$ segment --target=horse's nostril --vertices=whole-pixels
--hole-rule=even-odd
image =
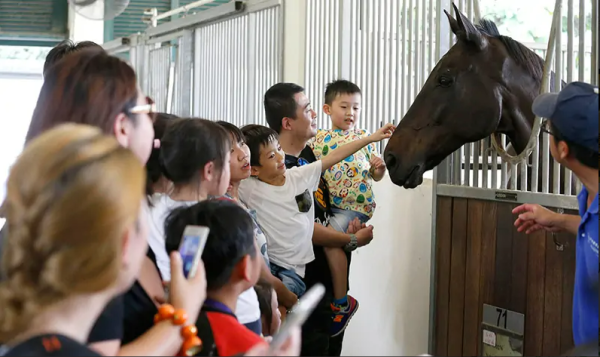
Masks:
[[[397,160],[396,155],[392,153],[388,153],[385,158],[385,161],[388,168],[391,169],[395,168],[397,164]]]

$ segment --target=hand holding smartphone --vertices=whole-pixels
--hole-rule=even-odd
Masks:
[[[193,226],[189,225],[185,228],[178,251],[182,259],[183,271],[184,275],[187,279],[192,278],[195,276],[204,248],[206,244],[208,235],[210,231],[209,227],[199,226]],[[165,288],[164,286],[166,301],[170,300],[170,283],[166,283]]]
[[[287,340],[294,328],[301,327],[311,314],[322,299],[325,293],[325,287],[321,284],[316,284],[310,289],[304,295],[293,308],[291,312],[287,316],[280,330],[273,338],[270,344],[270,351],[277,351],[282,345]]]
[[[205,246],[210,229],[208,227],[200,226],[193,226],[189,225],[185,228],[179,248],[179,252],[181,256],[183,264],[184,275],[186,278],[190,278],[194,277]]]

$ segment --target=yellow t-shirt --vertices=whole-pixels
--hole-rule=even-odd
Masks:
[[[371,218],[376,206],[372,189],[372,177],[370,171],[371,166],[369,162],[372,156],[378,154],[375,144],[370,144],[326,171],[324,176],[329,188],[331,205],[338,208],[359,212]],[[366,130],[356,129],[346,131],[336,130],[319,130],[316,136],[309,144],[318,160],[325,156],[332,150],[347,143],[358,140],[369,135]]]

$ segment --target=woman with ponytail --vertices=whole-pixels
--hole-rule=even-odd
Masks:
[[[141,214],[144,201],[145,174],[143,166],[132,152],[122,147],[114,138],[102,134],[100,130],[86,125],[64,124],[44,133],[29,143],[12,168],[7,183],[7,195],[2,208],[5,214],[8,236],[3,250],[2,269],[5,278],[0,285],[0,339],[8,350],[7,356],[39,356],[50,355],[71,356],[98,355],[84,345],[97,318],[110,300],[127,290],[136,278],[147,249],[145,220]]]

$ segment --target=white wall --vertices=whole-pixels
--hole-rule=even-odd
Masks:
[[[403,356],[427,353],[428,346],[430,281],[431,251],[432,181],[426,179],[423,185],[413,190],[407,190],[394,186],[387,176],[380,182],[375,184],[374,189],[377,205],[376,213],[370,223],[374,226],[374,239],[369,246],[360,249],[353,256],[350,277],[350,294],[360,301],[360,308],[352,320],[345,335],[343,351],[342,355],[351,356],[386,355]]]

